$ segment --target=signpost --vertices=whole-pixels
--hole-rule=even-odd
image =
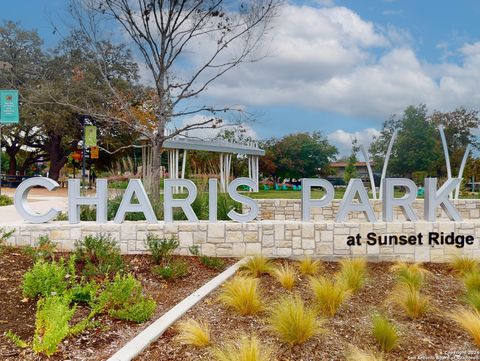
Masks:
[[[1,139],[2,137],[1,132],[3,124],[15,124],[19,122],[18,92],[17,90],[0,90],[0,196],[1,194],[2,179],[1,160],[2,154]],[[8,69],[9,64],[7,63],[0,62],[0,69]]]

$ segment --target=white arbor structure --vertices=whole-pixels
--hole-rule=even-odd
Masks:
[[[225,140],[195,139],[178,136],[166,140],[163,145],[167,152],[168,156],[168,177],[171,179],[181,179],[185,178],[185,171],[188,151],[191,150],[205,151],[219,153],[219,167],[220,191],[226,193],[231,173],[231,160],[233,154],[242,154],[247,156],[248,162],[249,177],[256,182],[257,186],[253,191],[258,191],[259,175],[259,157],[264,155],[265,151],[259,148],[257,142],[251,142],[248,144],[242,144],[230,142]],[[142,156],[143,162],[143,178],[148,182],[151,178],[149,173],[151,173],[152,155],[150,147],[144,147]],[[180,155],[182,152],[182,160],[180,166]]]

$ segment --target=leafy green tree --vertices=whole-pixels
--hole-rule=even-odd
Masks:
[[[356,155],[359,149],[358,146],[358,141],[355,137],[352,142],[352,151],[351,155],[347,158],[347,163],[344,174],[344,180],[347,185],[350,180],[350,179],[358,177],[357,176],[357,171],[356,164],[358,160]]]

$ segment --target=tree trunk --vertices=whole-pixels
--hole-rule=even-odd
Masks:
[[[50,135],[50,142],[47,146],[47,149],[50,159],[49,178],[54,179],[52,180],[58,181],[59,175],[60,175],[60,171],[66,163],[67,159],[65,152],[62,147],[62,136],[58,135]]]
[[[16,152],[14,153],[8,153],[9,159],[9,167],[8,174],[11,175],[15,175],[16,173],[17,164],[16,157]]]
[[[160,197],[160,193],[161,171],[161,157],[164,138],[157,137],[153,143],[152,146],[153,157],[152,162],[152,187],[151,191],[152,201],[157,201]]]

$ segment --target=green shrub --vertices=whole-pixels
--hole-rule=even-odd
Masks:
[[[146,246],[151,253],[153,259],[156,264],[163,264],[168,265],[171,260],[173,253],[179,246],[179,242],[173,238],[169,239],[162,239],[155,235],[156,234],[149,233],[145,242]]]
[[[378,344],[382,350],[388,352],[392,350],[397,344],[398,340],[398,334],[396,326],[389,321],[386,317],[377,314],[372,317],[372,333]]]
[[[111,317],[136,322],[141,323],[149,319],[155,310],[156,304],[154,300],[143,295],[142,287],[139,281],[134,278],[132,274],[124,275],[116,274],[113,280],[107,283],[104,291],[100,293],[96,307],[97,312],[107,312]]]
[[[185,277],[188,273],[188,263],[181,261],[171,261],[168,265],[162,266],[157,266],[153,268],[153,272],[161,277],[166,280],[170,280]]]
[[[91,281],[87,283],[78,283],[73,286],[69,291],[69,295],[72,302],[77,303],[81,303],[89,305],[93,305],[95,301],[97,293],[99,289],[99,285],[94,281]]]
[[[5,206],[12,205],[13,203],[13,199],[10,197],[6,195],[2,194],[1,196],[0,194],[0,206]]]
[[[25,254],[33,258],[34,261],[37,261],[38,259],[49,260],[54,260],[54,253],[56,248],[56,244],[49,239],[48,235],[40,236],[34,247],[28,246],[24,249]]]
[[[58,263],[54,261],[49,262],[39,259],[30,270],[24,274],[22,287],[24,296],[30,298],[34,298],[39,295],[43,296],[60,295],[64,293],[68,286],[67,275],[71,278],[75,276],[70,267],[65,266],[63,258]],[[74,263],[74,257],[70,262],[70,263]]]
[[[227,194],[221,193],[219,195],[218,193],[217,204],[217,219],[220,220],[229,220],[231,219],[228,217],[228,213],[232,210],[236,210],[234,211],[241,213],[242,211],[242,207],[240,203],[236,202],[230,198]]]
[[[70,302],[69,298],[62,296],[50,296],[39,300],[37,304],[37,308],[35,324],[35,331],[33,341],[33,350],[37,353],[43,353],[49,357],[57,351],[58,344],[69,335],[70,330],[69,323],[75,311],[75,307],[71,308],[69,307]]]
[[[215,270],[223,270],[225,267],[225,262],[221,258],[215,257],[211,257],[202,255],[199,259],[202,264],[208,268]]]
[[[1,255],[8,239],[15,231],[16,230],[6,231],[4,227],[0,228],[0,255]]]
[[[8,339],[18,347],[21,348],[25,348],[29,346],[29,344],[23,340],[16,334],[12,331],[10,330],[5,333],[5,337]]]
[[[104,234],[99,234],[95,236],[88,235],[81,241],[76,242],[75,247],[75,253],[77,260],[83,267],[83,273],[88,277],[101,275],[114,274],[123,270],[124,268],[124,263],[120,253],[120,249],[116,241],[109,236]]]

